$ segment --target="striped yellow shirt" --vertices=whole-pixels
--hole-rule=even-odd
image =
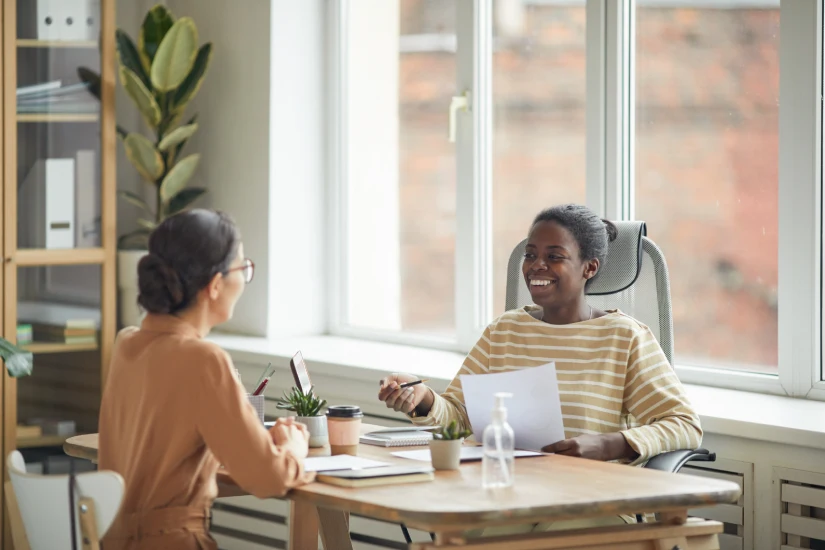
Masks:
[[[699,419],[689,402],[682,386],[649,328],[619,311],[612,311],[600,318],[567,325],[552,325],[539,320],[541,309],[535,305],[507,312],[490,324],[465,360],[462,367],[443,395],[436,395],[428,417],[412,419],[417,424],[446,424],[455,419],[464,427],[470,427],[459,376],[512,371],[555,362],[566,438],[582,435],[621,432],[639,457],[634,463],[640,463],[662,452],[699,447],[702,437]]]

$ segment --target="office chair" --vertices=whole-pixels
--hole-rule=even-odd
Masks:
[[[6,498],[14,543],[17,550],[64,550],[88,548],[99,548],[98,542],[110,527],[120,507],[124,491],[124,481],[118,473],[107,471],[87,472],[74,476],[74,485],[70,488],[71,475],[40,475],[27,473],[24,459],[19,451],[14,451],[7,456],[7,467],[11,481],[6,483]],[[73,545],[72,535],[76,538]]]
[[[655,243],[646,236],[646,224],[640,221],[614,222],[618,230],[617,238],[609,245],[607,259],[587,288],[588,304],[601,309],[619,309],[649,327],[658,341],[669,363],[673,366],[673,328],[669,276],[664,256]],[[526,243],[526,239],[513,249],[508,264],[505,309],[509,310],[533,303],[522,274],[522,266]],[[715,454],[701,448],[692,450],[682,450],[663,453],[649,460],[644,467],[676,473],[687,463],[693,461],[715,461]]]

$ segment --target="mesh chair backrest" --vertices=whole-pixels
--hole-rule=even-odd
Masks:
[[[659,342],[669,362],[673,365],[673,329],[669,280],[666,263],[662,252],[651,240],[644,236],[646,230],[643,222],[616,222],[620,234],[610,245],[607,259],[587,289],[589,305],[601,309],[619,309],[649,327]],[[525,239],[514,250],[508,263],[507,286],[505,307],[508,311],[533,303],[522,274],[523,255],[526,244]]]

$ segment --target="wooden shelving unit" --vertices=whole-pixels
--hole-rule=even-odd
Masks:
[[[85,49],[83,48],[97,49],[99,44],[95,41],[66,41],[48,40],[26,39],[17,39],[16,44],[17,48],[46,48],[51,49],[60,48],[64,48]]]
[[[16,116],[17,122],[22,123],[97,123],[100,119],[99,114],[95,113],[70,113],[18,113]]]
[[[34,438],[21,438],[16,440],[17,448],[20,449],[26,449],[48,447],[55,447],[62,446],[68,438],[67,436],[48,435],[45,435]]]
[[[60,452],[66,437],[45,435],[32,438],[33,432],[21,428],[21,438],[17,437],[17,427],[36,417],[74,420],[78,433],[95,432],[100,399],[116,333],[116,178],[115,163],[117,142],[114,98],[117,78],[115,39],[115,0],[100,0],[100,40],[57,41],[36,39],[36,3],[31,0],[0,0],[0,45],[4,54],[0,72],[3,86],[0,103],[0,252],[0,335],[14,342],[17,332],[19,302],[39,301],[91,309],[99,323],[97,343],[83,344],[37,341],[24,346],[35,354],[34,372],[28,377],[14,380],[5,373],[0,377],[1,455],[5,458],[13,449],[40,449],[28,452],[35,458]],[[31,192],[41,187],[24,187],[37,162],[51,158],[74,158],[77,164],[80,150],[85,152],[85,176],[74,175],[75,196],[84,190],[96,208],[84,220],[92,219],[97,232],[90,248],[21,248],[26,243],[30,246],[44,246],[44,198]],[[64,87],[78,82],[77,69],[81,65],[101,73],[99,113],[92,104],[86,113],[17,112],[17,83],[33,84],[60,81]],[[0,517],[0,547],[13,548],[6,511]],[[87,228],[76,223],[75,242],[86,242]],[[58,307],[46,311],[46,324],[63,325],[51,317]],[[94,154],[95,169],[88,169],[89,154]],[[4,485],[0,483],[0,501],[5,505]]]
[[[34,354],[43,354],[66,353],[85,351],[94,351],[99,349],[98,343],[71,344],[56,342],[34,342],[20,346]]]

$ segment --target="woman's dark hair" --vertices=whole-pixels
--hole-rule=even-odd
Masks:
[[[580,251],[580,260],[587,261],[597,258],[602,266],[607,258],[608,243],[616,239],[618,232],[617,227],[610,221],[602,219],[594,212],[585,206],[574,204],[563,204],[546,209],[537,214],[530,229],[540,222],[555,222],[569,231],[578,244]]]
[[[171,314],[185,309],[192,304],[199,291],[206,287],[216,274],[226,272],[238,253],[240,234],[233,220],[226,213],[204,209],[193,209],[170,216],[154,229],[149,238],[148,254],[141,259],[138,265],[139,304],[150,313]]]

